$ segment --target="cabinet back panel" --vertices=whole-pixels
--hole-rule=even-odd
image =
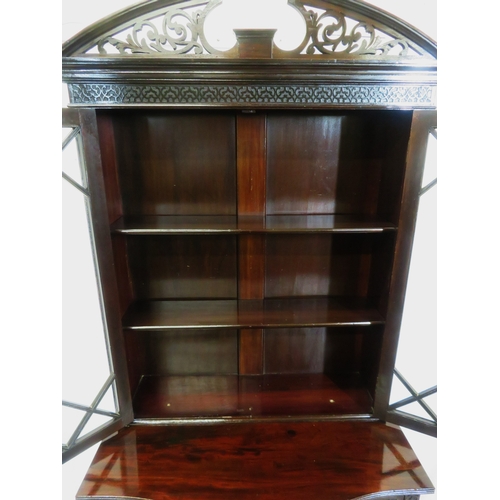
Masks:
[[[368,293],[372,247],[375,239],[373,235],[349,235],[335,236],[324,234],[314,235],[274,235],[266,237],[265,292],[266,297],[317,296],[345,296],[366,297]]]
[[[117,160],[121,189],[124,215],[236,215],[236,169],[235,116],[227,113],[138,111],[120,113],[114,123]]]
[[[325,365],[325,348],[326,328],[290,328],[286,329],[269,329],[264,331],[264,374],[283,373],[323,373]]]
[[[267,191],[266,214],[327,214],[390,215],[392,221],[395,208],[399,205],[402,174],[405,164],[405,146],[409,133],[410,113],[399,114],[384,112],[333,113],[329,114],[305,112],[301,113],[269,113],[267,120]]]
[[[308,328],[268,329],[264,331],[264,373],[268,374],[317,373],[324,373],[330,375],[348,375],[358,373],[362,374],[369,387],[373,389],[375,371],[373,370],[379,353],[381,337],[381,330],[380,326],[374,326],[325,328]]]
[[[138,368],[142,375],[190,375],[213,374],[238,374],[238,338],[236,330],[183,331],[127,333],[126,335],[139,337],[138,343],[143,353],[141,361]]]
[[[364,122],[353,116],[325,115],[304,113],[300,114],[269,114],[267,126],[268,169],[267,176],[267,214],[309,213],[371,213],[375,204],[380,169],[378,164],[367,165],[368,154]]]
[[[128,258],[136,299],[182,299],[237,298],[237,244],[235,236],[219,236],[140,236],[128,238]]]

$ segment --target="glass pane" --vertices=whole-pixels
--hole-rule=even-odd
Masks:
[[[101,426],[112,421],[114,419],[111,417],[93,413],[79,437],[83,437]]]
[[[78,149],[78,135],[67,145],[62,154],[62,170],[75,181],[84,187],[87,186],[81,171]],[[72,129],[63,129],[63,139],[67,137],[72,131]]]
[[[432,410],[437,414],[437,402],[438,398],[437,397],[437,393],[435,393],[425,398],[424,400],[431,409]]]
[[[393,379],[390,398],[390,404],[392,404],[407,398],[412,395],[411,394],[402,383],[395,375]]]
[[[402,407],[398,408],[399,411],[407,413],[411,415],[414,415],[421,418],[432,421],[432,419],[430,416],[422,407],[418,402],[414,402],[409,404]]]
[[[113,382],[112,386],[111,386],[103,397],[99,404],[97,408],[104,411],[112,412],[116,412],[116,408],[114,396],[115,387],[115,383]]]
[[[421,197],[414,243],[400,339],[396,363],[396,367],[414,388],[418,392],[436,385],[437,375],[436,339],[437,329],[437,277],[436,241],[437,223],[436,219],[437,197],[437,185]]]
[[[66,445],[73,434],[76,428],[84,417],[87,412],[63,406],[62,407],[62,443]]]
[[[63,399],[87,406],[91,404],[110,373],[94,265],[86,213],[85,196],[63,179],[63,281],[62,285],[63,295]]]

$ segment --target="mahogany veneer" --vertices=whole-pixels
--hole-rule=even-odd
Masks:
[[[77,495],[79,499],[128,497],[155,500],[212,500],[224,498],[247,500],[258,498],[265,500],[309,500],[313,499],[346,500],[358,498],[386,498],[390,496],[429,493],[434,490],[430,481],[402,432],[394,426],[375,422],[344,421],[340,422],[303,422],[202,425],[162,426],[132,426],[102,444]]]

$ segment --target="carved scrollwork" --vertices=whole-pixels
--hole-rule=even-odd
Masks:
[[[407,41],[402,39],[385,41],[379,36],[376,35],[375,29],[372,25],[365,23],[358,23],[350,30],[348,30],[345,16],[340,13],[335,13],[329,10],[319,16],[317,13],[312,13],[312,21],[313,29],[311,35],[311,42],[307,48],[307,54],[314,54],[316,49],[323,54],[342,53],[346,53],[362,55],[387,55],[390,50],[399,45],[401,46],[401,50],[398,55],[403,56],[407,55],[408,47]],[[326,24],[327,19],[331,19],[330,24]]]
[[[337,58],[357,56],[369,56],[381,58],[386,57],[391,53],[392,56],[403,57],[407,56],[411,43],[404,37],[394,34],[390,35],[366,20],[360,20],[346,14],[339,9],[318,9],[313,1],[306,3],[299,0],[289,0],[289,4],[301,13],[306,24],[306,35],[300,46],[292,52],[296,55],[303,53],[309,55],[320,54],[333,56]]]
[[[206,39],[204,32],[204,23],[208,13],[220,4],[223,0],[208,0],[202,1],[196,0],[183,3],[179,7],[172,6],[140,18],[133,25],[123,28],[117,33],[99,40],[97,47],[100,54],[104,55],[108,54],[107,46],[112,46],[121,54],[178,55],[183,55],[191,53],[196,55],[220,53],[210,45]],[[132,31],[126,35],[125,41],[117,37],[128,29]]]
[[[296,10],[305,21],[305,35],[299,46],[291,50],[284,50],[274,46],[273,58],[327,57],[337,59],[398,59],[428,56],[430,55],[417,44],[383,23],[383,18],[372,19],[367,13],[356,12],[345,7],[345,3],[336,5],[334,0],[288,0],[288,6]],[[189,0],[182,2],[172,2],[165,6],[129,20],[101,35],[83,49],[83,53],[97,49],[100,55],[116,52],[122,55],[155,55],[159,56],[214,55],[225,57],[237,57],[237,49],[219,50],[213,47],[207,40],[205,32],[205,22],[208,15],[217,7],[222,4],[224,0]]]

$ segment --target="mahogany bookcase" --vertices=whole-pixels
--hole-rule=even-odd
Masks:
[[[204,33],[205,20],[221,1],[160,1],[140,3],[88,28],[63,45],[63,80],[68,83],[71,105],[63,114],[63,124],[79,135],[84,176],[81,185],[68,178],[87,198],[113,372],[106,389],[113,386],[119,407],[110,422],[82,440],[77,437],[62,450],[65,461],[104,438],[77,498],[218,499],[413,499],[435,490],[388,407],[428,137],[436,128],[436,44],[404,22],[358,0],[290,0],[288,5],[304,18],[304,40],[295,50],[281,50],[274,41],[275,30],[235,30],[236,45],[226,50],[211,46]]]

